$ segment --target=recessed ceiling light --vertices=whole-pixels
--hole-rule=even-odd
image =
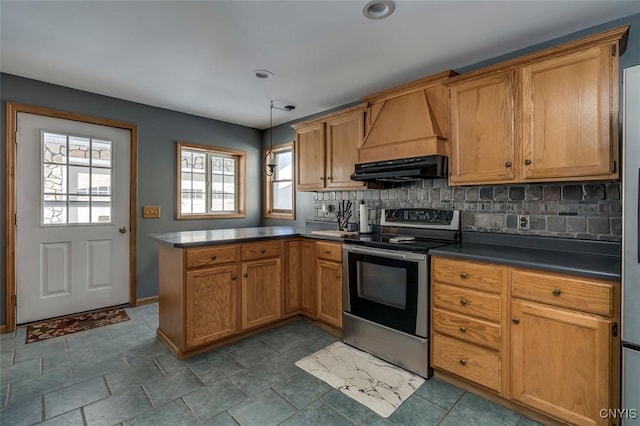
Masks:
[[[255,77],[261,79],[269,79],[273,77],[275,75],[270,71],[261,69],[259,70],[254,70],[254,72],[253,72]]]
[[[385,18],[391,15],[395,9],[395,3],[391,0],[371,0],[363,7],[362,11],[365,17],[375,20]]]

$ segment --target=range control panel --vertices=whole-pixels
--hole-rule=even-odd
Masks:
[[[443,229],[458,229],[459,223],[459,211],[455,210],[444,210],[420,208],[403,208],[399,209],[383,209],[381,213],[381,225],[404,226]]]

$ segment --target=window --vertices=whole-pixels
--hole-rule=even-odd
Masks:
[[[295,194],[293,176],[293,143],[288,143],[274,147],[272,152],[277,165],[272,176],[265,176],[265,209],[264,216],[268,218],[295,219]],[[269,158],[265,158],[265,168]]]
[[[112,141],[42,130],[41,135],[42,157],[42,195],[41,222],[43,226],[79,224],[112,224]]]
[[[245,217],[245,166],[246,152],[222,148],[178,142],[178,167],[177,186],[178,190],[177,219],[233,218]]]

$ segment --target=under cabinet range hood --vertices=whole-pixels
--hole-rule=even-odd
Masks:
[[[442,178],[447,177],[448,165],[448,157],[437,155],[426,156],[373,162],[356,164],[355,171],[351,176],[351,180],[370,182],[403,182],[433,178]]]

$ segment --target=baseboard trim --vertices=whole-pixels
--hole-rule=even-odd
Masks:
[[[159,298],[158,296],[153,296],[151,297],[141,298],[136,300],[137,306],[138,306],[155,303],[158,302]]]
[[[7,333],[6,326],[7,325],[0,325],[0,334],[4,334]]]

